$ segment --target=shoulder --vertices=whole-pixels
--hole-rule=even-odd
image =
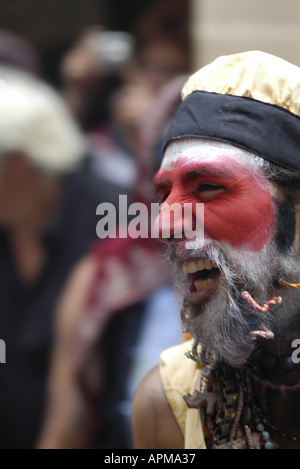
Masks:
[[[184,449],[184,438],[174,417],[166,397],[164,391],[158,366],[148,373],[139,386],[134,399],[133,405],[132,422],[134,442],[136,449]]]

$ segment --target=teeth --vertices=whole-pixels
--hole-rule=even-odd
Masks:
[[[205,269],[207,270],[211,270],[213,267],[213,262],[209,260],[205,262]]]
[[[185,264],[183,265],[183,269],[185,274],[189,274],[196,273],[197,271],[197,264],[194,262],[190,262],[189,264]]]
[[[214,267],[217,268],[217,264],[212,262],[213,261],[208,260],[204,261],[200,260],[197,263],[193,261],[188,264],[183,264],[183,268],[184,274],[192,274],[197,272],[198,271],[203,271],[204,269],[208,270],[212,270]]]
[[[195,281],[194,283],[196,288],[198,292],[203,291],[214,282],[213,281],[212,279],[207,279],[209,280],[203,280]]]
[[[191,262],[190,264],[189,262],[188,268],[188,272],[192,274],[192,273],[196,273],[197,271],[197,264],[195,262]]]
[[[199,262],[198,260],[197,266],[197,270],[199,271],[203,271],[205,268],[205,264],[204,262],[200,260]]]

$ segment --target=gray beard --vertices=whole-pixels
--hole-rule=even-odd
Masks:
[[[183,302],[190,287],[189,277],[183,273],[182,261],[192,258],[206,258],[216,263],[221,273],[221,278],[218,290],[210,299],[200,305],[187,304],[186,313],[182,319],[184,329],[189,332],[207,349],[215,355],[216,360],[222,360],[235,367],[247,361],[259,342],[250,340],[249,336],[251,332],[261,330],[262,322],[279,339],[290,326],[296,325],[299,321],[297,315],[299,308],[300,290],[280,287],[277,283],[278,278],[282,278],[288,281],[300,282],[300,271],[299,260],[295,250],[291,251],[287,254],[281,254],[274,243],[269,243],[260,252],[254,253],[244,250],[237,251],[227,245],[217,242],[209,242],[198,250],[185,250],[185,241],[176,246],[170,245],[166,253],[173,265],[174,286]],[[255,301],[262,305],[276,296],[281,296],[283,300],[282,304],[270,309],[268,313],[263,314],[255,311],[241,296],[242,291],[248,291]]]

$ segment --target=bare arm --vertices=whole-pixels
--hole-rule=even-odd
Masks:
[[[76,342],[76,333],[79,322],[82,316],[96,271],[97,265],[93,257],[87,256],[79,264],[71,276],[58,308],[56,321],[55,340],[51,369],[48,386],[48,399],[45,420],[37,447],[39,449],[60,449],[85,448],[89,447],[95,424],[95,414],[86,400],[77,383],[76,372],[74,365],[74,354]]]
[[[184,449],[184,439],[166,398],[161,381],[158,367],[152,370],[144,379],[139,386],[135,396],[133,404],[132,423],[134,443],[136,449]]]

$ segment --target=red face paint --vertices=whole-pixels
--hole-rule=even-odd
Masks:
[[[211,159],[201,158],[190,160],[184,156],[171,163],[171,170],[161,169],[155,178],[154,184],[157,192],[163,199],[165,203],[171,205],[178,202],[182,207],[187,203],[193,203],[193,216],[196,212],[194,209],[197,203],[204,203],[204,216],[205,238],[227,243],[236,248],[246,246],[252,251],[257,252],[263,248],[272,235],[274,224],[274,215],[270,190],[263,176],[259,174],[255,177],[243,164],[230,158],[220,156]],[[167,223],[164,219],[164,212],[163,207],[156,223]],[[170,234],[174,234],[174,224],[172,223]]]

